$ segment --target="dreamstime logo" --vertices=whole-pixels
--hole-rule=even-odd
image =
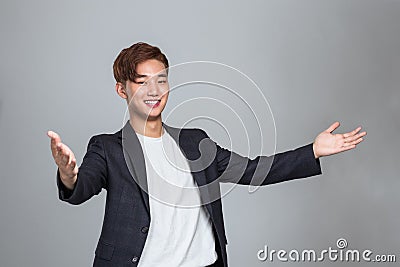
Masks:
[[[196,61],[169,66],[167,81],[165,81],[165,70],[150,77],[140,86],[132,90],[127,109],[123,120],[122,143],[125,161],[132,176],[141,188],[147,192],[154,199],[173,206],[190,207],[207,204],[220,198],[229,193],[244,175],[248,163],[251,145],[257,143],[257,156],[262,155],[266,145],[272,156],[275,152],[276,146],[276,131],[274,118],[268,101],[256,83],[245,74],[237,69],[221,63],[205,61]],[[166,177],[158,170],[163,168],[152,168],[159,166],[161,162],[145,162],[149,164],[144,165],[142,154],[146,160],[151,161],[152,157],[146,157],[148,152],[147,138],[139,140],[135,133],[138,130],[146,135],[146,122],[143,129],[133,129],[126,123],[128,114],[130,118],[141,116],[147,121],[151,121],[151,117],[157,116],[161,112],[164,125],[164,132],[171,136],[179,146],[188,163],[181,164],[164,146],[164,137],[161,143],[166,162],[178,172],[192,174],[196,183],[195,187],[186,187],[176,182],[175,177]],[[254,192],[261,184],[269,172],[274,157],[261,156],[252,172],[252,177],[246,179],[250,185],[249,192]],[[207,135],[214,134],[223,140],[228,140],[229,145],[220,146],[212,139],[205,135],[200,141],[193,138],[198,138],[199,132],[189,131],[190,127],[204,130]],[[159,186],[164,190],[150,191],[148,184],[148,177],[149,171],[161,178]],[[181,198],[180,203],[176,202],[176,194],[186,194],[191,195],[199,190],[201,194],[201,203],[195,201],[191,198]],[[208,167],[215,168],[209,171],[218,173],[218,179],[207,180],[209,175],[204,172]],[[148,99],[161,99],[161,103],[151,107],[143,102]],[[229,189],[221,193],[219,186],[219,182],[229,182]],[[246,156],[242,156],[234,152],[234,146],[247,150]],[[216,161],[222,170],[212,166]],[[146,170],[147,165],[153,170]]]
[[[343,249],[347,247],[348,246],[347,241],[347,240],[343,238],[339,238],[336,243],[336,244],[339,249]]]
[[[327,260],[334,262],[338,261],[345,262],[361,262],[359,261],[368,262],[381,263],[396,262],[396,255],[390,254],[385,254],[375,255],[372,251],[368,249],[361,251],[354,249],[347,249],[348,245],[347,239],[339,238],[336,243],[336,248],[329,247],[328,249],[324,249],[318,252],[312,249],[302,250],[301,251],[294,249],[289,251],[285,250],[277,250],[271,249],[267,246],[257,252],[257,258],[261,261],[268,261],[272,262],[275,260],[283,262],[293,261],[294,262],[321,262]]]

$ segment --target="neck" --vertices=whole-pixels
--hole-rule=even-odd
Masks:
[[[130,116],[130,124],[135,131],[135,132],[145,136],[150,137],[156,138],[161,137],[163,133],[161,116],[159,117],[155,120],[141,120],[135,117]]]

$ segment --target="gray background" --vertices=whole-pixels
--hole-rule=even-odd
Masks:
[[[326,249],[330,246],[334,248],[337,238],[346,238],[351,249],[371,249],[375,253],[400,255],[400,218],[398,214],[399,189],[398,138],[399,123],[400,43],[400,1],[377,0],[325,1],[316,0],[236,1],[98,1],[2,0],[0,6],[1,57],[0,126],[0,161],[1,175],[0,198],[0,266],[90,266],[101,227],[105,192],[82,205],[74,207],[58,200],[55,178],[56,168],[51,156],[46,130],[52,129],[60,133],[65,141],[74,151],[79,163],[83,156],[90,136],[104,132],[115,132],[122,127],[126,104],[115,93],[111,65],[119,51],[137,41],[145,41],[161,47],[170,60],[171,65],[194,60],[209,60],[231,65],[249,75],[259,86],[271,105],[276,124],[277,151],[283,151],[311,142],[316,135],[336,120],[341,121],[340,133],[361,125],[369,132],[366,140],[357,150],[322,159],[323,176],[261,188],[251,195],[246,187],[237,187],[223,200],[228,241],[228,253],[230,266],[309,266],[301,263],[258,262],[256,253],[266,245],[273,249]],[[211,127],[203,127],[216,142],[223,144],[229,143],[226,137]],[[351,266],[356,264],[324,261],[323,266]],[[172,94],[166,112],[177,103]],[[246,147],[239,144],[234,151],[245,152]],[[249,139],[251,146],[257,149],[258,140]],[[194,105],[193,109],[201,115],[201,109]],[[274,142],[267,134],[266,144]],[[248,153],[253,157],[258,150],[254,149]],[[206,125],[193,122],[192,127]]]

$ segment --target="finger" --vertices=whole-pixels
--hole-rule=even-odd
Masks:
[[[57,150],[58,154],[62,156],[63,155],[70,153],[71,153],[71,151],[65,144],[61,143],[60,143],[58,144],[57,145]]]
[[[76,159],[72,159],[70,165],[71,169],[73,169],[74,170],[76,166]]]
[[[76,161],[74,158],[69,161],[65,156],[63,159],[64,163],[66,162],[67,163],[65,164],[61,164],[59,167],[60,171],[63,173],[63,177],[71,177],[77,174],[78,172],[77,168],[76,167]]]
[[[74,175],[77,174],[78,170],[77,172],[76,165],[76,159],[72,159],[71,162],[70,166]]]
[[[338,122],[334,122],[327,130],[326,128],[326,132],[332,133],[332,132],[340,126],[340,123]]]
[[[61,162],[63,154],[62,147],[62,143],[60,143],[55,146],[55,150],[52,149],[53,158],[58,166]]]
[[[55,153],[57,149],[56,149],[58,144],[61,143],[61,139],[59,135],[56,133],[52,131],[48,131],[47,134],[51,139],[51,149],[53,153],[54,156],[54,152]]]
[[[49,137],[53,140],[60,142],[61,142],[61,139],[59,135],[53,131],[48,131],[47,133],[48,137]]]
[[[73,163],[74,161],[76,164],[76,160],[73,153],[72,152],[71,150],[68,155],[69,155],[68,159],[68,163],[67,163],[71,168],[71,166]],[[73,170],[73,167],[72,168]]]
[[[363,141],[365,139],[361,138],[359,138],[353,141],[348,143],[344,143],[343,145],[344,147],[347,146],[356,145]]]
[[[57,158],[61,164],[65,166],[70,161],[70,157],[71,153],[69,149],[62,143],[57,146]]]
[[[335,152],[331,153],[334,154],[340,153],[342,152],[353,149],[357,146],[355,145],[351,145],[347,146],[343,146],[339,148],[336,149]]]
[[[56,157],[57,157],[61,158],[66,152],[64,148],[63,150],[63,145],[62,143],[58,143],[56,146]]]
[[[349,143],[362,137],[366,135],[366,132],[361,132],[363,133],[356,134],[356,135],[345,138],[344,142],[345,141],[347,143]]]
[[[68,164],[70,157],[68,153],[66,153],[62,155],[61,159],[61,163],[65,166]]]
[[[351,146],[346,146],[341,148],[339,152],[342,152],[353,149],[357,146],[355,145],[349,145]]]
[[[361,127],[359,127],[354,130],[350,132],[346,133],[343,134],[345,138],[348,137],[352,136],[358,133],[361,129]]]

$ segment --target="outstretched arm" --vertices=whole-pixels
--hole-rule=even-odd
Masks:
[[[350,132],[342,134],[333,134],[332,132],[340,126],[339,122],[335,122],[327,129],[319,134],[316,138],[314,142],[294,150],[279,153],[272,156],[258,156],[252,160],[248,158],[220,147],[213,141],[217,149],[217,168],[220,182],[229,182],[242,184],[263,185],[276,183],[321,174],[321,170],[319,161],[319,157],[335,154],[355,148],[357,144],[363,141],[362,137],[366,135],[366,132],[360,132],[361,126]],[[210,147],[209,151],[214,151]]]
[[[364,141],[362,137],[366,135],[366,131],[360,133],[361,127],[359,127],[354,130],[353,131],[341,134],[333,134],[332,132],[340,126],[340,122],[335,122],[327,129],[319,134],[314,141],[313,146],[314,154],[315,158],[323,157],[353,149],[361,142]]]
[[[60,136],[56,133],[52,131],[48,131],[47,134],[51,139],[51,143],[50,145],[53,157],[59,169],[60,177],[61,181],[68,189],[72,190],[77,180],[78,168],[76,164],[76,159],[71,149],[67,146],[61,142]]]
[[[55,161],[58,167],[57,176],[57,183],[59,190],[59,195],[60,199],[76,205],[82,203],[92,197],[92,196],[101,192],[102,188],[106,188],[107,182],[107,164],[105,159],[103,143],[98,136],[93,136],[89,141],[87,151],[79,168],[78,168],[75,157],[71,149],[61,142],[60,136],[54,132],[50,131],[46,134],[51,138],[51,150]]]

